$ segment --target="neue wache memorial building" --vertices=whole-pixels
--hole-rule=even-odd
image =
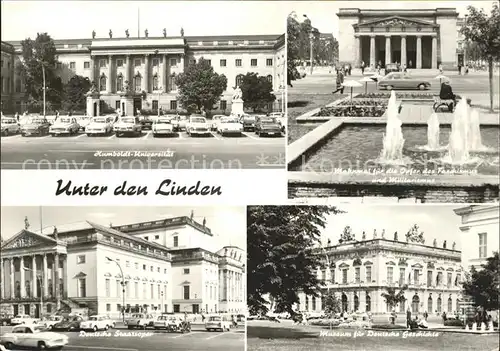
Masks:
[[[277,111],[284,111],[285,78],[286,68],[284,35],[193,36],[187,36],[181,31],[181,36],[150,36],[145,32],[143,38],[115,35],[111,32],[105,37],[95,37],[91,39],[54,39],[60,64],[59,74],[65,83],[75,74],[89,78],[95,85],[94,92],[87,104],[87,115],[92,116],[112,112],[118,109],[129,116],[141,110],[156,110],[161,107],[162,111],[175,111],[181,108],[177,100],[177,92],[176,77],[186,69],[190,63],[196,62],[201,58],[208,60],[216,72],[225,75],[228,80],[227,87],[214,111],[223,113],[231,111],[231,103],[235,90],[241,83],[242,77],[250,71],[267,78],[272,84],[276,102],[270,107]],[[17,75],[15,67],[21,56],[21,41],[2,42],[2,107],[4,111],[10,108],[17,112],[23,112],[25,99],[22,78]],[[128,90],[131,94],[125,94]]]
[[[365,63],[366,67],[375,67],[379,62],[383,66],[389,63],[399,63],[413,69],[436,69],[442,64],[445,69],[455,68],[459,63],[463,65],[466,60],[465,54],[462,49],[461,37],[459,31],[464,19],[459,18],[455,8],[417,9],[403,9],[399,10],[385,9],[377,9],[341,8],[337,14],[339,22],[339,60],[343,63],[351,63],[353,67],[359,67],[362,61]]]
[[[39,317],[41,309],[45,315],[58,311],[78,311],[91,314],[105,314],[118,318],[124,306],[125,313],[147,312],[212,313],[218,312],[241,313],[246,309],[245,288],[245,251],[235,246],[218,247],[216,235],[205,223],[199,223],[187,216],[119,226],[105,226],[87,221],[74,224],[46,229],[46,233],[24,229],[1,244],[1,297],[0,308],[3,313],[12,314],[24,313]]]
[[[437,313],[459,311],[459,304],[461,300],[461,290],[460,283],[464,275],[461,265],[461,252],[456,249],[456,243],[436,242],[422,244],[411,242],[394,234],[375,233],[363,234],[361,241],[349,241],[326,247],[318,251],[327,268],[323,270],[318,270],[318,279],[324,281],[323,294],[334,293],[341,302],[342,311],[361,313],[370,312],[374,314],[392,312],[382,295],[390,287],[396,288],[396,294],[405,286],[405,301],[396,306],[396,312],[404,313],[409,307],[413,313]],[[297,307],[301,311],[311,313],[320,313],[325,310],[321,297],[307,296],[300,292],[300,303]]]

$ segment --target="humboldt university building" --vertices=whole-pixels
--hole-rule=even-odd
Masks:
[[[1,312],[11,314],[25,313],[37,317],[41,314],[51,314],[60,311],[80,311],[91,314],[98,313],[118,317],[123,309],[125,313],[146,312],[213,313],[218,312],[243,313],[246,307],[245,288],[245,266],[246,254],[241,248],[230,246],[218,247],[212,231],[205,223],[198,223],[190,217],[185,216],[119,226],[109,225],[105,226],[88,221],[47,229],[47,234],[24,229],[2,243],[0,301]]]
[[[122,107],[119,101],[127,89],[135,94],[133,101],[134,113],[138,110],[156,110],[161,107],[165,111],[174,111],[180,108],[177,99],[176,77],[191,64],[203,58],[209,62],[217,73],[225,75],[228,80],[227,87],[214,111],[225,112],[231,111],[231,100],[235,88],[240,85],[243,75],[251,71],[265,77],[271,82],[276,99],[273,109],[283,110],[285,87],[286,64],[284,35],[194,36],[184,36],[183,32],[178,36],[149,37],[146,32],[143,37],[115,37],[111,31],[107,38],[54,40],[60,65],[59,73],[64,83],[75,74],[89,78],[94,83],[99,103],[87,115],[95,115],[113,111]],[[21,41],[2,42],[2,109],[18,112],[24,111],[25,95],[21,77],[17,75],[15,67],[21,56]]]
[[[418,9],[404,9],[400,10],[384,9],[377,9],[341,8],[337,14],[339,21],[339,60],[343,63],[350,63],[357,68],[363,61],[367,67],[374,67],[378,64],[399,63],[413,69],[436,69],[442,64],[445,69],[455,68],[459,63],[463,65],[466,60],[465,54],[462,49],[462,43],[459,31],[463,22],[454,8]]]
[[[364,235],[362,240],[349,242],[322,248],[318,253],[325,262],[326,269],[318,271],[318,278],[324,282],[322,294],[334,293],[340,301],[342,310],[359,312],[384,313],[392,311],[382,296],[390,287],[395,288],[397,293],[404,287],[405,301],[396,306],[396,312],[404,313],[409,307],[413,313],[437,313],[458,311],[461,291],[460,284],[464,275],[461,265],[461,252],[457,250],[454,242],[450,245],[445,242],[426,244],[407,242],[405,238],[398,238],[393,235],[375,234],[368,238]],[[307,312],[320,312],[325,310],[321,297],[307,296],[300,292],[299,310]]]

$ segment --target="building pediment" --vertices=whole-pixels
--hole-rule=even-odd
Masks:
[[[387,18],[374,20],[356,24],[352,25],[356,28],[377,27],[384,27],[382,28],[391,27],[427,27],[431,28],[438,27],[438,25],[431,22],[410,18],[403,17],[399,16],[392,16]]]
[[[410,267],[420,269],[424,267],[420,264],[418,263],[413,265]]]
[[[88,275],[84,274],[86,273],[80,272],[74,276],[74,279],[81,279],[86,277]]]
[[[6,241],[2,247],[2,251],[12,249],[35,248],[47,246],[48,247],[52,247],[57,244],[56,240],[47,236],[31,232],[26,230],[23,230],[18,233]]]

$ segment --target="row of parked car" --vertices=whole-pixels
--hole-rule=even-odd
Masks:
[[[53,136],[78,134],[82,131],[89,136],[108,135],[114,134],[118,137],[128,135],[137,136],[141,135],[144,129],[150,129],[154,137],[172,135],[185,130],[190,136],[207,135],[214,131],[222,135],[235,134],[240,135],[245,131],[254,131],[258,135],[280,135],[285,132],[286,125],[283,115],[279,113],[268,116],[252,115],[235,116],[215,115],[210,121],[200,115],[183,116],[175,115],[166,115],[151,117],[118,116],[112,115],[89,118],[66,116],[62,116],[52,121],[42,116],[28,116],[19,121],[11,117],[1,117],[1,135],[8,135],[20,133],[24,136],[40,136],[49,135]]]

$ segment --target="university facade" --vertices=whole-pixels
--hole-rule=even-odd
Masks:
[[[286,65],[284,35],[197,36],[176,36],[150,37],[146,35],[140,38],[120,37],[114,38],[111,32],[108,38],[54,40],[60,65],[58,69],[64,83],[76,74],[89,78],[94,84],[99,105],[87,111],[88,115],[108,113],[122,108],[120,100],[128,90],[133,94],[133,114],[138,110],[155,110],[161,107],[165,111],[175,111],[181,108],[177,100],[177,92],[176,77],[191,64],[203,58],[209,61],[216,72],[225,75],[228,80],[227,87],[214,111],[231,112],[231,100],[235,88],[240,85],[243,75],[251,71],[265,77],[272,83],[274,93],[277,99],[273,109],[282,110],[284,101]],[[21,41],[2,42],[2,107],[5,111],[10,108],[17,112],[23,112],[25,105],[24,86],[14,67],[21,58]]]
[[[62,311],[81,310],[118,317],[123,309],[128,313],[142,311],[154,312],[205,313],[225,312],[232,313],[245,313],[245,253],[239,247],[227,246],[216,251],[213,232],[205,224],[201,224],[188,217],[176,217],[167,219],[120,226],[105,226],[90,222],[85,222],[53,229],[50,234],[41,234],[25,229],[3,242],[1,249],[1,298],[0,307],[3,312],[15,314],[22,313],[38,316]]]
[[[339,60],[343,63],[349,63],[358,68],[362,61],[369,67],[374,67],[378,64],[399,63],[413,69],[436,69],[442,64],[443,68],[450,69],[457,67],[459,63],[463,65],[466,60],[463,50],[459,30],[464,20],[459,18],[455,8],[442,8],[417,10],[413,9],[394,10],[390,9],[370,10],[355,8],[341,8],[337,14],[339,21]]]
[[[375,234],[369,240],[364,234],[361,241],[351,241],[323,248],[318,253],[326,264],[327,269],[318,271],[318,278],[326,284],[322,289],[322,295],[334,292],[341,302],[342,311],[357,312],[386,313],[392,311],[382,295],[390,287],[395,288],[397,294],[404,286],[405,301],[396,306],[396,312],[403,313],[409,308],[415,313],[436,313],[458,311],[461,294],[460,283],[464,274],[460,264],[461,260],[461,252],[456,249],[455,244],[433,242],[432,246],[410,242],[404,239],[382,234],[382,236]],[[321,297],[307,296],[300,292],[299,311],[318,312],[324,311],[325,307]]]

